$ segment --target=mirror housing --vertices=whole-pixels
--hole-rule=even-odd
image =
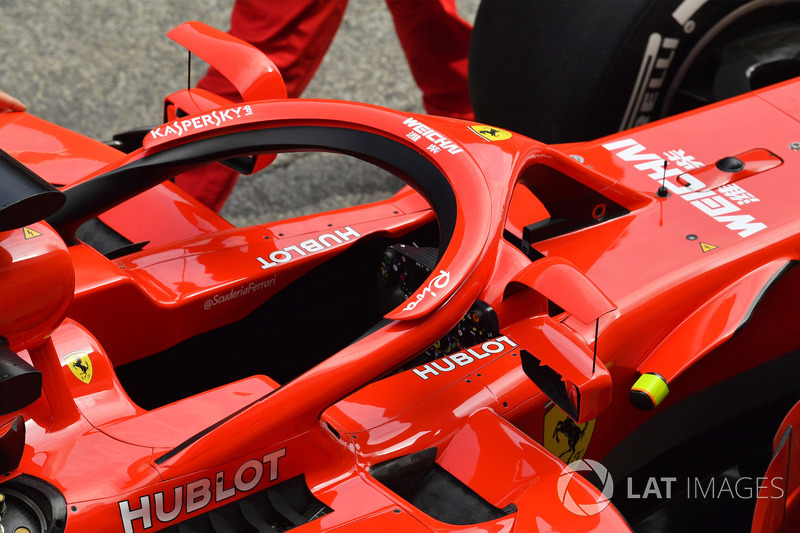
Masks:
[[[611,403],[612,385],[610,374],[602,362],[594,358],[593,353],[583,339],[566,326],[549,317],[539,316],[519,321],[504,329],[504,333],[518,343],[521,349],[521,360],[523,371],[550,399],[579,424],[597,418]]]

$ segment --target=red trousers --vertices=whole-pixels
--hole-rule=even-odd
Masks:
[[[396,31],[414,78],[423,93],[423,105],[428,113],[467,119],[474,118],[468,94],[467,67],[471,25],[458,15],[454,0],[385,0],[392,15]],[[232,12],[230,34],[251,43],[269,56],[280,70],[290,97],[300,96],[321,63],[341,23],[348,0],[236,0]],[[220,165],[212,165],[176,178],[176,183],[214,210],[219,210],[232,190],[238,175]],[[234,101],[242,100],[235,88],[213,68],[199,81],[198,86]]]

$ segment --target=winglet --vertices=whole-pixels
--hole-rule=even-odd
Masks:
[[[616,305],[584,274],[573,264],[564,258],[549,256],[537,260],[517,274],[509,283],[505,290],[504,299],[512,294],[519,285],[523,285],[538,292],[555,303],[585,324],[590,324],[603,315],[616,309]]]
[[[288,97],[283,79],[274,62],[254,46],[228,34],[197,21],[191,21],[182,24],[168,32],[167,36],[201,58],[218,71],[234,85],[241,95],[244,101],[271,99],[282,99]]]

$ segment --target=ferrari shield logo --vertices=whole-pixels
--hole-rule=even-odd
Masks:
[[[544,446],[552,453],[568,464],[583,458],[590,442],[596,420],[592,420],[581,424],[575,422],[561,409],[553,404],[544,415],[544,432],[543,436]]]
[[[469,127],[470,129],[485,139],[491,141],[497,141],[506,140],[512,137],[512,133],[498,128],[484,125],[474,125]]]
[[[89,356],[86,352],[76,352],[67,356],[66,363],[71,371],[78,379],[84,383],[89,384],[92,378],[92,363]]]

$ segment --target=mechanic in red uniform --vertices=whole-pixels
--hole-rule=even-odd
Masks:
[[[458,15],[454,0],[386,0],[400,41],[415,80],[423,94],[423,105],[428,113],[466,119],[474,119],[468,93],[467,66],[471,25]],[[348,0],[235,0],[232,12],[230,34],[251,43],[269,56],[282,74],[289,98],[300,96],[321,63],[341,23]],[[210,165],[176,178],[176,183],[215,211],[221,209],[239,175],[220,165]],[[199,81],[198,86],[234,101],[242,100],[235,88],[213,68]]]

